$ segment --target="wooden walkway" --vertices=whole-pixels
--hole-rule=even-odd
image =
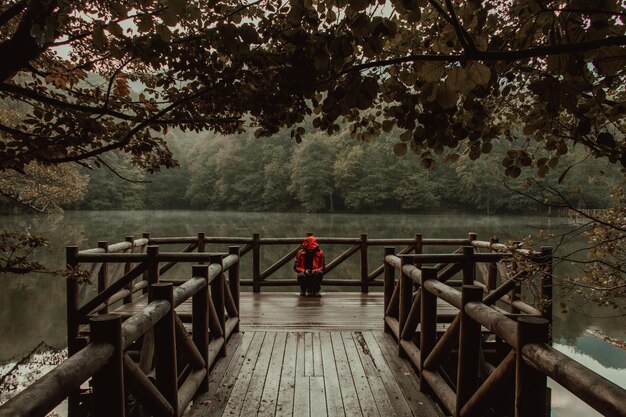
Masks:
[[[381,331],[331,331],[303,332],[259,331],[247,330],[235,335],[229,344],[227,357],[219,361],[211,373],[208,393],[201,395],[185,416],[190,417],[221,416],[297,416],[321,417],[326,416],[405,416],[433,417],[442,415],[429,399],[419,392],[418,379],[408,363],[397,356],[397,347],[391,337]]]
[[[397,356],[397,346],[391,336],[383,332],[383,299],[381,293],[364,294],[356,293],[325,293],[321,298],[301,297],[294,293],[241,293],[241,332],[233,335],[228,345],[227,357],[219,361],[211,372],[209,391],[198,398],[184,417],[227,416],[308,416],[312,417],[335,416],[408,416],[431,417],[442,415],[430,399],[419,392],[419,379],[408,362]]]

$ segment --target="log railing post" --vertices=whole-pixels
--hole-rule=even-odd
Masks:
[[[260,236],[258,233],[254,233],[252,239],[253,239],[252,246],[252,256],[253,254],[252,262],[253,274],[252,278],[253,282],[253,293],[261,293],[260,280],[261,267],[260,262]]]
[[[395,285],[395,269],[392,265],[388,264],[385,260],[388,255],[395,255],[395,247],[384,247],[384,256],[383,260],[384,268],[384,308],[383,312],[384,330],[387,334],[391,332],[390,328],[384,319],[389,306],[394,289]]]
[[[548,246],[541,247],[541,259],[544,266],[541,277],[541,296],[539,309],[542,313],[543,318],[549,321],[548,341],[552,341],[553,302],[553,248]]]
[[[147,276],[149,285],[155,284],[159,282],[159,263],[156,257],[159,253],[159,245],[150,245],[147,247],[148,263]]]
[[[238,316],[240,318],[240,246],[229,246],[229,255],[237,255],[237,261],[229,268],[228,277],[228,283],[230,290],[232,296],[237,310]],[[239,332],[239,320],[234,328],[232,332]]]
[[[126,287],[126,289],[129,290],[129,294],[123,299],[123,304],[133,303],[133,294],[134,290],[135,280],[132,280]],[[134,249],[134,236],[126,236],[124,240],[131,245],[129,253],[133,253]],[[126,262],[124,266],[124,275],[131,271],[134,266],[131,262]]]
[[[427,383],[421,374],[425,367],[425,363],[426,359],[433,349],[436,344],[437,308],[437,296],[426,290],[424,284],[428,280],[437,280],[437,269],[430,267],[423,267],[421,278],[421,293],[420,314],[421,318],[420,339],[420,391],[424,392],[428,391],[428,387]]]
[[[464,254],[463,267],[463,285],[474,285],[475,274],[474,250],[473,246],[463,246],[462,251],[463,256]]]
[[[212,255],[209,260],[210,264],[219,264],[221,269],[217,277],[211,282],[211,298],[217,314],[217,318],[223,331],[226,332],[225,319],[225,277],[223,271],[223,262],[222,255]],[[224,334],[224,343],[223,343],[219,353],[222,357],[226,356],[226,334]]]
[[[204,253],[206,250],[205,233],[200,231],[197,235],[197,241],[198,239],[197,246],[198,244],[197,249],[198,253]],[[204,262],[199,262],[199,264],[204,264]]]
[[[76,340],[78,336],[78,326],[79,320],[77,316],[77,313],[79,305],[79,286],[78,277],[71,273],[66,280],[67,315],[68,356],[72,356],[77,351],[76,346]],[[74,270],[78,267],[78,263],[76,260],[78,253],[78,246],[68,246],[66,249],[66,264],[68,269]]]
[[[479,376],[479,358],[481,342],[481,325],[472,319],[465,310],[465,306],[471,302],[481,302],[483,294],[482,288],[474,285],[463,285],[462,290],[462,303],[458,355],[456,409],[455,417],[459,417],[463,407],[478,388]]]
[[[207,284],[200,289],[197,293],[193,295],[192,302],[192,331],[193,341],[204,361],[207,373],[198,387],[198,393],[208,392],[209,384],[208,378],[209,374],[209,369],[208,346],[209,342],[208,321],[208,299],[209,293]],[[194,265],[192,268],[192,277],[200,277],[204,278],[208,281],[208,265]]]
[[[156,385],[158,389],[174,410],[174,416],[178,416],[178,394],[176,350],[176,339],[173,297],[173,283],[155,283],[150,286],[149,297],[149,301],[160,300],[167,300],[170,304],[170,308],[167,314],[154,325],[154,335],[155,341],[154,354],[154,358],[156,374]]]
[[[510,294],[511,304],[510,310],[512,314],[519,314],[520,310],[513,306],[513,301],[519,300],[521,291],[522,290],[519,281],[515,283],[515,286],[511,290]],[[514,257],[511,261],[511,268],[510,275],[514,277],[517,273],[517,262]],[[517,247],[521,242],[517,241],[512,243]]]
[[[361,293],[368,293],[369,289],[368,270],[368,258],[367,254],[368,250],[368,246],[367,242],[368,236],[367,234],[361,234],[360,239],[360,263],[361,279]]]
[[[523,358],[523,349],[525,345],[532,343],[544,343],[548,341],[549,320],[537,317],[520,317],[517,322],[516,370],[515,407],[515,417],[538,417],[546,415],[547,401],[546,386],[547,388],[547,376],[536,370],[525,362]]]
[[[147,249],[149,242],[150,237],[150,233],[146,232],[142,233],[142,238],[148,240],[148,244],[144,245],[143,249],[142,247],[142,252],[146,252],[147,254]],[[148,271],[146,270],[143,274],[143,280],[149,282],[148,275]],[[147,286],[143,288],[142,292],[143,294],[147,294],[149,289],[147,284]]]
[[[488,279],[487,286],[488,292],[490,292],[497,288],[497,276],[498,272],[497,267],[497,262],[489,262],[488,265]],[[498,243],[498,239],[495,236],[490,238],[490,248],[494,243]],[[492,249],[491,252],[495,252]]]
[[[71,273],[66,279],[67,318],[67,334],[68,356],[74,355],[79,349],[78,339],[79,331],[79,320],[77,313],[79,306],[79,284],[78,277]],[[73,390],[68,396],[68,417],[74,417],[78,415],[80,399],[80,390]],[[79,267],[76,258],[78,254],[78,246],[66,246],[66,265],[69,270],[74,270]]]
[[[109,343],[115,348],[112,356],[104,367],[97,371],[92,377],[93,395],[93,409],[95,417],[125,416],[125,399],[123,367],[122,326],[122,320],[121,316],[113,314],[107,314],[90,318],[90,333],[92,343]]]
[[[103,262],[100,269],[98,273],[98,287],[97,291],[100,293],[106,289],[109,283],[109,271],[107,262]],[[108,251],[108,241],[98,241],[98,248],[102,248],[106,254]],[[99,314],[104,314],[108,313],[108,299],[104,301],[105,305],[103,309],[99,311]]]
[[[415,233],[415,254],[422,254],[423,252],[423,235],[419,233]],[[419,284],[420,283],[414,282],[414,290],[418,291]],[[420,269],[421,269],[422,265],[421,263],[416,263],[415,266]]]
[[[404,272],[404,266],[412,263],[412,258],[409,254],[408,256],[401,256],[401,272],[400,276],[399,299],[399,336],[401,336],[405,325],[412,305],[413,285],[411,278]],[[404,357],[405,355],[404,351],[401,346],[400,340],[398,339],[399,355]]]

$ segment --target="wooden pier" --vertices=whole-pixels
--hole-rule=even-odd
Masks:
[[[464,239],[426,239],[420,235],[407,239],[321,238],[320,244],[345,245],[349,248],[327,262],[323,286],[327,291],[321,298],[301,297],[295,292],[261,292],[262,287],[295,287],[295,279],[272,276],[295,257],[301,238],[211,237],[201,233],[193,237],[128,237],[121,243],[100,242],[97,249],[67,248],[67,265],[73,271],[67,279],[68,333],[69,359],[0,407],[0,417],[44,416],[67,396],[69,416],[132,417],[128,407],[130,396],[151,415],[174,417],[273,415],[316,416],[500,416],[533,417],[549,415],[548,376],[604,415],[626,417],[626,391],[551,348],[552,255],[550,247],[537,251],[514,244],[478,240],[472,232]],[[287,247],[285,254],[264,269],[260,250],[267,245]],[[337,265],[358,254],[361,266],[348,276],[335,276]],[[193,264],[190,278],[165,275],[178,263]],[[241,257],[252,254],[252,271],[241,271]],[[224,245],[224,252],[206,252],[206,244]],[[160,247],[185,244],[183,251],[165,252]],[[368,259],[376,255],[382,264],[372,269]],[[89,282],[98,287],[95,296],[88,294]],[[373,286],[383,287],[383,292],[369,292]],[[437,253],[428,253],[428,246],[438,246]],[[241,286],[252,286],[252,292],[241,291]],[[345,288],[358,288],[360,292],[347,292]]]

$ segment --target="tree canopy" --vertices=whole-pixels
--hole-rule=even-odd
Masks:
[[[468,0],[208,0],[6,0],[0,9],[0,100],[18,102],[27,109],[24,117],[0,121],[0,168],[22,171],[29,162],[58,163],[73,161],[98,164],[100,154],[118,148],[127,153],[136,165],[151,171],[176,165],[163,134],[171,129],[233,133],[252,126],[257,136],[269,136],[288,126],[298,142],[308,127],[333,133],[346,126],[356,139],[367,141],[396,127],[400,133],[394,150],[397,155],[415,151],[426,169],[432,166],[435,153],[452,160],[465,153],[473,160],[491,151],[494,138],[525,139],[500,161],[506,174],[516,178],[525,166],[535,166],[543,177],[576,142],[585,145],[590,153],[626,167],[625,15],[625,0]]]

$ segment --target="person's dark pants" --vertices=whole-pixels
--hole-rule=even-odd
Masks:
[[[310,294],[314,293],[318,293],[321,289],[321,285],[323,274],[320,270],[319,272],[314,272],[310,275],[307,276],[305,273],[298,273],[297,280],[302,292],[306,292]]]

